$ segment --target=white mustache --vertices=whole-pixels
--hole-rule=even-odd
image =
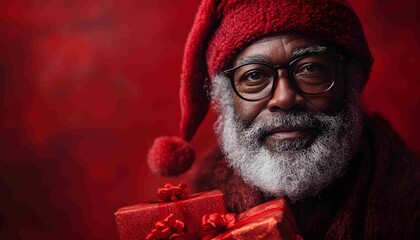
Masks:
[[[247,126],[237,118],[237,120],[241,126],[241,128],[246,131],[240,131],[247,133],[245,137],[249,138],[260,139],[274,131],[278,130],[299,129],[309,129],[307,128],[317,129],[321,131],[325,131],[329,124],[331,119],[336,115],[320,113],[302,112],[291,112],[286,114],[282,113],[273,113],[273,115],[268,118],[258,120]]]

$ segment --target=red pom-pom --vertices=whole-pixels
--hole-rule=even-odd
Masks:
[[[148,154],[148,163],[151,170],[155,173],[159,174],[163,176],[175,176],[185,172],[189,169],[194,161],[195,157],[194,151],[192,147],[189,143],[182,139],[178,137],[160,137],[155,140]]]

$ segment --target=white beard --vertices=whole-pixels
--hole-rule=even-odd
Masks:
[[[219,116],[214,128],[219,136],[222,150],[232,168],[243,178],[246,183],[259,189],[268,195],[278,197],[287,196],[290,200],[294,201],[315,195],[327,186],[335,179],[343,175],[351,157],[357,149],[362,129],[362,109],[360,105],[359,94],[356,87],[352,87],[348,95],[352,97],[347,99],[346,106],[343,111],[333,114],[298,112],[277,114],[273,112],[273,118],[264,121],[254,122],[249,126],[236,116],[233,106],[231,89],[228,78],[218,74],[214,79],[212,95],[214,106]],[[320,131],[312,142],[307,138],[280,141],[273,146],[266,146],[262,140],[265,133],[271,129],[281,126],[289,127],[298,126],[308,126],[317,127]]]

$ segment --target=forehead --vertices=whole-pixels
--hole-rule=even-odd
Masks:
[[[266,58],[271,61],[278,63],[283,61],[287,61],[292,58],[294,54],[300,50],[308,48],[315,46],[327,46],[326,42],[316,38],[297,34],[281,34],[262,38],[254,42],[243,49],[239,53],[236,57],[233,63],[235,65],[239,62],[244,58],[252,56],[262,56]]]

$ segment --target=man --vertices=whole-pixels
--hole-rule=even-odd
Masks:
[[[188,169],[192,163],[193,151],[186,141],[190,141],[207,111],[208,101],[205,89],[209,92],[214,108],[219,114],[215,129],[220,139],[220,150],[216,149],[212,155],[205,159],[195,183],[198,190],[220,189],[224,192],[229,210],[239,212],[273,198],[284,197],[290,199],[295,216],[305,239],[414,239],[418,234],[418,162],[385,120],[378,116],[370,116],[363,111],[360,102],[360,94],[368,78],[373,60],[358,18],[345,0],[312,1],[308,0],[293,1],[283,0],[219,1],[204,0],[201,5],[186,46],[181,85],[181,137],[164,137],[156,140],[149,154],[149,164],[153,171],[166,175],[177,175]]]

